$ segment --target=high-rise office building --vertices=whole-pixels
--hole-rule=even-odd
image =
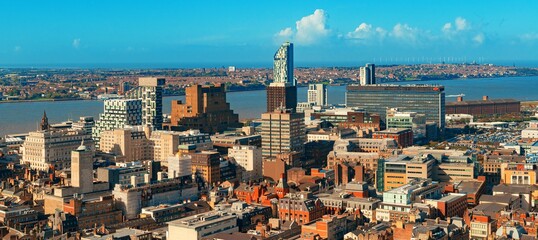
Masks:
[[[111,100],[104,100],[104,112],[100,115],[99,119],[95,124],[92,131],[92,137],[94,141],[97,148],[99,148],[100,136],[103,131],[109,130],[113,130],[118,128],[122,128],[128,125],[134,126],[142,124],[142,101],[135,99],[115,99]]]
[[[162,104],[163,87],[165,84],[165,78],[143,77],[139,79],[139,86],[131,92],[130,97],[134,99],[140,99],[142,102],[142,125],[150,126],[154,129],[158,130],[162,128],[163,119]]]
[[[371,64],[369,63],[362,67],[360,69],[360,85],[365,85],[376,84],[375,71],[375,64]]]
[[[276,51],[274,58],[273,81],[267,88],[267,112],[272,112],[279,108],[291,109],[294,112],[297,105],[297,91],[296,84],[293,73],[293,43],[286,42]]]
[[[306,140],[304,120],[304,114],[300,113],[295,113],[288,110],[281,109],[272,112],[262,113],[262,153],[263,157],[270,158],[276,157],[277,153],[298,152],[302,153],[304,150],[304,144]]]
[[[326,85],[322,84],[309,84],[308,94],[308,103],[314,103],[315,106],[325,106],[328,104],[327,97],[327,89]]]
[[[289,109],[295,111],[297,104],[297,90],[296,86],[291,86],[284,83],[271,83],[267,88],[267,112],[272,112],[276,109],[282,108]]]
[[[279,83],[286,83],[290,85],[295,86],[296,85],[293,72],[294,71],[293,60],[293,43],[285,42],[277,51],[274,56],[274,62],[273,75],[274,81],[272,82]]]
[[[372,85],[347,85],[346,101],[347,107],[359,107],[371,113],[378,113],[385,122],[387,109],[393,108],[397,108],[403,111],[414,112],[426,115],[426,121],[436,122],[442,132],[445,126],[445,98],[444,87],[439,85],[401,85],[376,84]]]
[[[208,86],[194,85],[185,89],[186,95],[186,102],[182,104],[182,101],[172,101],[171,120],[171,126],[181,126],[188,129],[198,129],[203,132],[209,133],[213,133],[225,131],[230,127],[239,127],[240,125],[238,118],[238,114],[234,113],[226,99],[225,85]]]

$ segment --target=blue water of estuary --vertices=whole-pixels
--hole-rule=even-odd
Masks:
[[[0,104],[0,135],[29,132],[36,129],[39,123],[44,110],[46,110],[51,124],[69,119],[77,120],[79,116],[92,116],[97,117],[102,112],[103,102],[96,100],[81,101],[41,102],[6,103]],[[445,86],[446,96],[461,94],[465,94],[464,99],[469,100],[481,99],[483,95],[487,95],[491,98],[514,98],[520,100],[538,100],[538,77],[511,77],[506,78],[461,79],[455,80],[439,80],[408,82],[395,84],[440,84]],[[259,91],[235,92],[228,93],[228,101],[233,109],[242,119],[249,118],[259,118],[261,113],[266,110],[266,93],[263,89]],[[345,86],[328,86],[329,104],[345,104]],[[184,100],[184,95],[174,97],[165,97],[163,101],[163,112],[170,113],[170,101],[175,100]],[[305,101],[307,88],[298,88],[298,101]],[[447,97],[446,101],[454,101],[456,97]]]

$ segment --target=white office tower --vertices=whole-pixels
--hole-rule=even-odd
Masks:
[[[191,156],[189,155],[183,155],[181,156],[171,156],[167,158],[168,166],[168,177],[171,178],[182,178],[186,177],[190,178],[192,174],[192,167]]]
[[[375,73],[375,64],[371,64],[369,63],[364,66],[366,67],[362,67],[361,66],[359,75],[360,79],[360,85],[365,85],[376,84]]]
[[[79,188],[79,193],[88,193],[93,192],[93,153],[91,149],[84,145],[84,141],[82,141],[80,146],[75,150],[71,151],[71,185],[74,187]]]
[[[294,78],[293,69],[294,71],[293,60],[293,43],[285,42],[277,51],[274,56],[274,62],[273,75],[274,83],[284,83],[289,86],[295,86],[296,82]]]
[[[258,180],[262,178],[262,149],[255,146],[251,146],[237,145],[228,150],[228,157],[235,159],[236,163],[244,169],[241,181]]]
[[[327,89],[326,85],[322,84],[309,84],[309,88],[308,90],[307,97],[308,103],[312,103],[316,106],[326,106],[328,103]]]
[[[114,99],[112,100],[106,100],[104,103],[104,112],[100,114],[99,119],[96,123],[92,131],[92,137],[94,141],[96,147],[99,148],[100,135],[103,131],[112,130],[120,128],[124,128],[125,126],[129,125],[133,126],[142,124],[142,101],[135,99]]]

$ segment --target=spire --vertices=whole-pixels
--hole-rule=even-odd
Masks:
[[[42,118],[41,121],[41,130],[49,130],[50,128],[49,121],[48,123],[48,118],[46,114],[46,112],[45,110]]]

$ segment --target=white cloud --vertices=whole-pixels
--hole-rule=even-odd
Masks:
[[[278,33],[277,34],[278,37],[289,38],[293,35],[293,30],[289,27],[287,28],[286,28],[282,30]]]
[[[376,40],[380,41],[384,39],[387,34],[386,30],[380,27],[373,28],[371,24],[366,23],[362,22],[354,31],[348,33],[344,36],[348,39],[354,40],[358,41],[362,43],[366,43],[372,41],[372,40]]]
[[[359,39],[364,39],[369,38],[372,34],[372,25],[370,24],[365,23],[361,23],[353,32],[349,32],[347,35],[348,38]]]
[[[483,33],[479,33],[473,37],[473,41],[478,44],[480,45],[485,41],[485,37]]]
[[[469,31],[467,30],[472,30],[472,28],[469,22],[465,19],[461,17],[457,17],[454,21],[454,25],[450,22],[445,23],[442,28],[442,32],[448,35],[455,35],[460,32]]]
[[[380,27],[377,27],[376,29],[376,33],[382,38],[383,38],[387,35],[387,31],[384,29]]]
[[[394,37],[396,39],[412,43],[416,43],[421,35],[421,31],[417,28],[411,27],[409,25],[405,24],[397,23],[393,28],[390,34],[390,36]]]
[[[316,9],[313,14],[304,17],[300,20],[296,22],[296,26],[297,32],[295,38],[298,43],[309,44],[315,43],[317,41],[321,38],[325,37],[329,34],[330,30],[326,28],[326,21],[327,17],[323,9]]]
[[[316,9],[313,14],[303,17],[299,20],[296,23],[295,31],[289,27],[281,30],[275,34],[275,37],[280,39],[282,38],[291,39],[295,42],[299,44],[307,45],[314,44],[322,40],[327,37],[330,33],[330,29],[326,26],[327,16],[323,9]]]
[[[457,17],[455,20],[455,22],[456,30],[459,31],[467,30],[470,27],[468,23],[467,24],[467,20],[461,17]]]
[[[78,38],[76,39],[74,39],[72,43],[72,46],[77,49],[80,47],[81,40]]]
[[[442,31],[445,33],[450,33],[452,30],[452,25],[449,21],[449,23],[445,23],[443,27],[442,26]]]
[[[525,41],[537,41],[538,39],[538,33],[527,33],[519,36],[520,40]]]

